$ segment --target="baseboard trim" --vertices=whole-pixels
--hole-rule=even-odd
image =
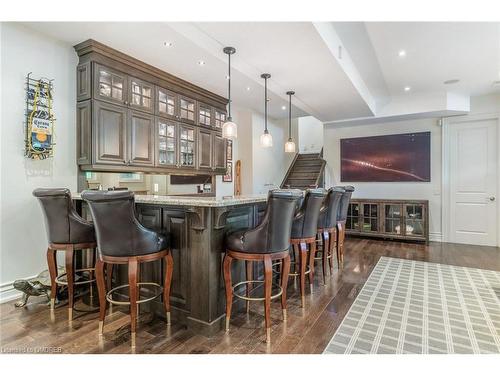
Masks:
[[[430,232],[429,235],[429,241],[436,242],[442,242],[443,238],[443,237],[441,232]]]
[[[0,285],[0,304],[12,301],[18,299],[22,296],[23,293],[15,289],[14,289],[13,285],[14,281],[11,281]],[[34,276],[29,276],[24,278],[20,278],[20,279],[27,280],[31,280],[35,279],[38,275],[32,275]]]

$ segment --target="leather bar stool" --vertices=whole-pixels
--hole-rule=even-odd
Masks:
[[[100,310],[99,321],[99,334],[102,336],[106,311],[106,301],[113,304],[130,305],[132,346],[135,346],[135,342],[137,319],[137,305],[149,301],[161,295],[161,286],[156,283],[138,282],[140,263],[164,259],[166,267],[163,290],[163,300],[167,317],[167,324],[170,325],[170,292],[173,269],[173,259],[165,236],[142,226],[136,219],[134,193],[130,191],[89,191],[82,192],[82,197],[88,204],[95,224],[98,249],[98,257],[96,263],[96,274],[99,297]],[[117,264],[128,264],[128,285],[121,285],[106,292],[104,273],[104,265],[107,269],[106,276],[110,278],[112,270],[107,266]],[[129,291],[129,301],[117,301],[112,298],[113,292],[128,287]],[[148,298],[140,299],[140,289],[145,286],[158,288],[160,292]]]
[[[324,285],[326,282],[326,276],[327,262],[329,265],[331,275],[333,268],[333,261],[332,263],[334,249],[337,249],[337,218],[339,214],[340,202],[345,190],[340,187],[333,187],[329,189],[319,216],[317,224],[317,232],[322,245],[321,250],[321,255],[323,278]],[[340,258],[338,258],[339,268],[340,266]]]
[[[74,293],[74,287],[95,281],[93,274],[94,268],[74,269],[74,259],[75,251],[80,250],[89,250],[94,251],[96,247],[96,240],[93,224],[83,219],[76,211],[73,205],[70,191],[65,188],[41,188],[33,190],[33,194],[40,202],[44,215],[47,234],[49,242],[47,252],[47,260],[51,283],[51,309],[54,311],[58,285],[67,285],[68,293],[68,315],[70,322],[73,317]],[[65,260],[66,272],[57,276],[57,264],[56,255],[57,251],[65,251]],[[88,280],[75,281],[75,274],[79,272],[89,272],[90,276]]]
[[[290,263],[290,255],[289,250],[292,225],[298,199],[302,197],[302,192],[298,190],[275,189],[269,192],[266,210],[263,218],[260,224],[254,228],[236,232],[226,237],[226,252],[223,264],[226,298],[226,330],[228,332],[233,300],[233,292],[236,297],[247,300],[264,300],[265,311],[266,342],[270,342],[271,321],[270,316],[271,300],[277,298],[281,295],[281,304],[284,320],[286,320],[286,293]],[[233,260],[246,260],[247,280],[233,285],[231,275],[231,265]],[[237,294],[236,289],[241,285],[247,284],[247,293],[252,283],[264,283],[264,298],[251,298]],[[281,260],[281,284],[280,291],[272,296],[272,264],[273,260]],[[264,281],[252,280],[252,269],[254,261],[262,261],[264,265]]]
[[[303,308],[305,304],[305,275],[309,273],[309,282],[312,288],[314,277],[314,259],[316,251],[316,244],[317,224],[320,213],[326,194],[326,190],[322,189],[307,189],[300,208],[296,214],[293,221],[290,241],[292,246],[292,253],[295,260],[294,265],[294,272],[289,276],[300,276],[301,304]],[[309,264],[306,271],[307,261],[307,254],[309,250]]]
[[[337,253],[339,261],[339,265],[343,264],[344,254],[345,228],[346,223],[349,204],[351,199],[352,193],[355,190],[353,186],[343,186],[344,192],[342,195],[340,202],[339,213],[337,221],[338,234],[337,237]]]

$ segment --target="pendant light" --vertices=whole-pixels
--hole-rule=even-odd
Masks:
[[[273,143],[272,142],[272,137],[268,130],[267,125],[267,110],[268,106],[267,89],[267,81],[271,76],[270,74],[266,73],[265,73],[260,76],[265,80],[265,128],[264,132],[261,136],[260,139],[260,143],[262,147],[267,148],[272,147]]]
[[[231,102],[232,104],[231,95],[231,55],[236,52],[235,48],[231,47],[225,47],[223,50],[224,53],[228,55],[228,112],[228,116],[226,121],[222,127],[222,135],[224,138],[233,139],[237,138],[237,125],[232,121],[231,110]]]
[[[289,123],[288,136],[289,134],[288,140],[285,144],[285,152],[288,153],[295,153],[296,151],[296,146],[292,138],[291,133],[291,118],[292,120],[291,113],[291,99],[293,94],[294,96],[295,92],[293,91],[289,91],[286,93],[289,97]]]

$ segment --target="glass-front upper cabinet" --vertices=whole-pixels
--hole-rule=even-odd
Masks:
[[[199,106],[198,112],[199,116],[198,117],[198,121],[199,125],[210,127],[212,126],[212,111],[211,107],[208,106],[200,103]]]
[[[346,229],[348,230],[355,231],[359,231],[360,229],[359,223],[360,217],[360,204],[358,203],[354,203],[354,202],[349,204],[348,209],[346,224]]]
[[[195,128],[183,125],[180,125],[179,128],[180,135],[179,140],[180,154],[180,167],[195,167]]]
[[[215,123],[214,124],[215,128],[220,129],[221,129],[226,120],[226,113],[222,111],[215,109],[214,112]]]
[[[178,127],[175,123],[158,118],[157,122],[158,142],[158,158],[157,158],[159,166],[177,166],[178,163],[177,158],[177,138]]]
[[[179,101],[180,115],[180,120],[183,122],[194,124],[196,120],[195,116],[196,112],[196,102],[192,99],[185,97],[180,97]]]
[[[106,101],[121,104],[126,104],[127,100],[127,76],[119,72],[96,63],[96,69],[94,87],[94,97]]]
[[[405,224],[405,234],[408,236],[414,236],[423,237],[426,235],[425,230],[424,218],[425,214],[425,209],[423,204],[417,204],[404,204]]]
[[[377,232],[378,230],[379,219],[378,214],[379,214],[378,209],[378,204],[374,203],[363,203],[363,221],[361,230],[365,232]]]
[[[404,233],[402,226],[402,204],[384,204],[384,213],[385,217],[384,228],[384,232],[389,233],[400,235]]]
[[[157,111],[158,115],[177,120],[179,119],[179,99],[178,94],[170,91],[163,88],[157,87]]]
[[[153,103],[154,105],[154,86],[151,84],[143,81],[136,78],[130,77],[129,83],[130,89],[129,88],[130,93],[129,102],[130,106],[140,110],[152,113],[154,110]]]

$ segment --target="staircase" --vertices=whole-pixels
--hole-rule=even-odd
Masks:
[[[322,157],[322,149],[320,153],[304,154],[297,153],[281,185],[281,188],[294,188],[303,190],[308,188],[321,187],[324,183],[324,171],[326,162]]]

